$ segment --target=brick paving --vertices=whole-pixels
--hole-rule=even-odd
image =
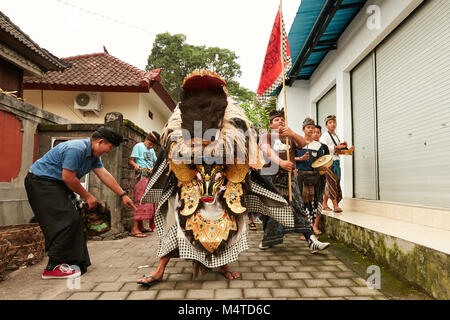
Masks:
[[[238,261],[231,264],[232,268],[241,273],[241,279],[228,280],[216,272],[209,273],[197,279],[192,279],[191,262],[179,259],[172,259],[168,265],[162,281],[149,289],[139,285],[135,282],[142,274],[150,273],[157,264],[156,254],[158,239],[157,233],[151,233],[147,238],[141,239],[130,237],[113,241],[89,241],[88,245],[92,263],[87,273],[78,280],[42,280],[40,276],[48,258],[36,265],[9,273],[4,281],[0,282],[0,299],[103,300],[127,300],[220,299],[358,299],[370,300],[387,298],[379,291],[367,288],[364,281],[328,250],[311,255],[305,241],[300,241],[298,235],[291,234],[286,236],[283,244],[264,251],[258,250],[258,244],[262,237],[261,225],[258,225],[258,231],[249,233],[249,250],[241,254]]]

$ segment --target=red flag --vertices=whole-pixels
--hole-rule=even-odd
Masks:
[[[285,74],[292,66],[288,39],[285,31],[283,19],[281,17],[280,10],[278,10],[270,37],[263,66],[259,85],[257,91],[258,99],[263,100],[266,98],[276,89],[281,85],[283,80],[281,58],[281,41],[283,41],[284,69]],[[282,28],[283,40],[281,37],[280,26]]]

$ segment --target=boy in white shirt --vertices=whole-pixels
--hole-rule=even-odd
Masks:
[[[324,133],[320,139],[320,142],[327,145],[330,153],[333,157],[333,166],[327,170],[326,175],[327,182],[325,189],[323,205],[323,210],[339,213],[343,211],[338,205],[342,198],[342,193],[340,185],[341,172],[339,155],[336,152],[337,150],[346,149],[348,144],[344,141],[342,144],[339,138],[335,132],[337,124],[336,123],[336,115],[330,115],[326,117],[325,122],[328,131]],[[330,198],[333,204],[334,210],[328,207],[327,203]]]

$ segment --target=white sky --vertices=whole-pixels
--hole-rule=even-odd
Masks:
[[[256,91],[270,34],[280,0],[129,0],[125,1],[95,0],[3,0],[0,9],[6,15],[38,44],[60,58],[82,54],[102,52],[104,45],[110,54],[141,69],[144,69],[156,35],[166,31],[172,34],[181,33],[187,36],[187,43],[195,45],[215,46],[232,50],[240,57],[238,61],[241,65],[242,77],[238,79],[243,87]],[[300,4],[301,0],[284,0],[282,5],[285,24],[288,33]],[[124,23],[117,23],[95,14],[102,15]],[[81,8],[96,13],[88,13],[77,8]]]

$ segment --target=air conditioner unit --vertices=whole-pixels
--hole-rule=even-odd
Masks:
[[[74,104],[74,108],[78,110],[80,110],[84,112],[90,111],[94,112],[98,117],[100,112],[102,107],[101,102],[101,96],[99,92],[95,93],[89,92],[81,92],[76,94]]]

